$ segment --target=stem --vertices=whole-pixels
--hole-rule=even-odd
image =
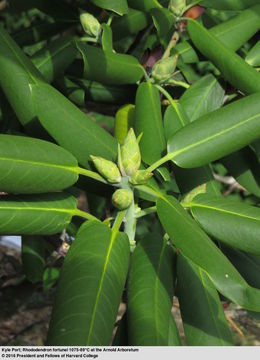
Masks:
[[[126,213],[126,210],[122,210],[117,213],[117,216],[114,222],[112,229],[113,232],[118,232],[123,221]]]
[[[144,67],[142,66],[141,66],[144,73],[144,75],[146,82],[151,82],[151,80],[146,71]]]
[[[179,33],[176,31],[175,31],[165,51],[162,57],[162,59],[165,59],[169,57],[170,55],[170,53],[173,47],[175,46],[179,39]]]
[[[77,173],[87,177],[89,177],[96,180],[106,184],[108,184],[108,183],[102,176],[97,173],[83,168],[77,167]]]
[[[99,41],[97,40],[99,39],[86,36],[84,36],[79,39],[79,40],[85,42],[91,42],[96,43]]]
[[[177,86],[181,86],[187,89],[191,86],[190,85],[182,81],[174,80],[175,79],[171,79],[167,81],[168,84],[177,85]]]
[[[140,218],[144,216],[148,215],[152,213],[155,213],[156,211],[156,206],[152,206],[154,207],[150,207],[142,210],[138,212],[135,216],[136,218]]]
[[[151,172],[155,170],[155,169],[163,164],[168,161],[171,160],[172,156],[171,154],[166,154],[166,155],[157,161],[146,169],[148,171],[146,172]]]
[[[84,218],[88,220],[92,220],[99,221],[99,222],[101,221],[94,216],[90,214],[85,212],[78,209],[77,208],[74,212],[73,210],[73,215],[75,216],[79,216]]]

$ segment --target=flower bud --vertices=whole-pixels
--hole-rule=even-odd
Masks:
[[[176,53],[175,55],[171,56],[168,58],[162,59],[157,62],[154,66],[152,70],[152,76],[155,81],[157,81],[162,82],[167,80],[173,76],[176,67],[178,56]]]
[[[153,173],[149,172],[146,170],[139,170],[132,174],[132,175],[129,181],[132,185],[140,185],[146,183],[146,182],[149,178],[153,176]]]
[[[112,196],[112,202],[114,206],[120,210],[124,210],[128,208],[131,204],[133,200],[133,192],[127,189],[117,189]]]
[[[127,135],[121,148],[121,156],[122,164],[125,174],[131,176],[135,171],[139,169],[141,162],[141,156],[139,146],[134,132],[132,128],[130,128]]]
[[[183,13],[185,9],[186,5],[186,0],[171,0],[169,8],[172,13],[177,16],[181,16]]]
[[[84,30],[87,34],[91,36],[98,37],[100,33],[101,29],[101,26],[99,22],[92,14],[86,13],[82,13],[80,16],[80,21]]]
[[[101,158],[103,157],[90,156],[95,166],[98,171],[108,182],[113,183],[120,183],[121,179],[121,175],[119,170],[117,166],[111,161]]]

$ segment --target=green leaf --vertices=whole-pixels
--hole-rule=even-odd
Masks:
[[[237,181],[241,185],[248,191],[256,196],[260,197],[260,165],[255,153],[254,153],[252,149],[248,146],[240,150],[221,159],[222,163],[228,171]]]
[[[160,159],[166,147],[166,142],[164,136],[163,124],[162,120],[160,96],[158,89],[152,84],[147,82],[139,85],[136,96],[135,119],[135,128],[137,135],[143,133],[140,143],[140,148],[143,161],[148,164],[151,164],[157,160]]]
[[[120,144],[123,144],[124,140],[127,135],[130,128],[134,127],[135,117],[135,106],[132,104],[126,104],[121,107],[118,110],[115,117],[114,135]]]
[[[10,193],[37,193],[52,192],[66,188],[74,184],[78,178],[78,167],[77,160],[66,150],[56,145],[46,141],[37,139],[12,135],[6,135],[0,134],[0,165],[1,169],[0,182],[0,190]]]
[[[93,80],[105,84],[113,85],[128,84],[133,84],[140,80],[144,75],[142,67],[136,58],[130,55],[120,54],[110,52],[106,52],[99,48],[91,46],[79,41],[76,42],[78,49],[81,53],[84,61],[84,77],[89,80]]]
[[[0,233],[6,235],[10,234],[13,235],[51,235],[61,232],[70,223],[72,216],[76,214],[77,201],[73,196],[63,193],[57,193],[55,194],[34,195],[20,196],[1,196],[0,205]]]
[[[239,0],[204,0],[200,2],[200,5],[211,8],[219,10],[241,10],[249,7],[255,4],[258,4],[258,0],[245,0],[247,1]]]
[[[217,289],[225,296],[234,302],[247,309],[254,311],[260,311],[260,291],[249,286],[219,249],[189,215],[185,211],[175,198],[161,194],[157,202],[157,210],[161,223],[175,245],[183,256],[205,271]]]
[[[115,139],[103,129],[96,124],[85,114],[55,89],[51,86],[46,84],[40,84],[32,87],[32,93],[37,115],[42,125],[55,140],[60,145],[71,152],[83,166],[89,168],[90,155],[100,156],[110,160],[115,160],[117,152],[117,143]]]
[[[179,254],[177,258],[177,283],[178,298],[180,305],[181,315],[183,323],[186,342],[188,346],[225,346],[233,344],[231,335],[217,291],[208,276],[203,270],[192,263]]]
[[[169,320],[171,313],[173,294],[173,250],[167,243],[167,241],[162,239],[161,235],[152,233],[140,240],[137,245],[132,256],[129,276],[128,291],[128,330],[129,344],[136,346],[164,346],[168,345],[169,331]],[[180,341],[178,335],[175,338],[175,345],[179,345]]]
[[[252,286],[256,288],[260,289],[260,279],[259,275],[260,269],[260,257],[250,254],[245,253],[236,249],[223,245],[221,245],[221,248],[224,253],[232,263],[247,282]]]
[[[106,52],[113,52],[113,44],[112,31],[110,26],[106,24],[102,24],[102,38],[101,36],[102,47],[105,53]]]
[[[201,116],[220,108],[223,103],[225,91],[224,90],[216,78],[213,75],[209,74],[197,81],[187,89],[181,97],[179,101],[180,104],[183,108],[188,116],[190,122],[194,121]]]
[[[155,8],[151,10],[151,14],[153,19],[154,25],[157,31],[158,37],[161,43],[165,49],[166,49],[169,42],[173,34],[174,16],[168,9],[162,8]]]
[[[260,236],[260,209],[243,203],[225,198],[218,198],[210,197],[207,195],[198,195],[192,201],[190,205],[192,214],[202,227],[208,234],[232,247],[257,255],[260,255],[260,244],[259,240]]]
[[[34,84],[44,79],[40,73],[4,29],[0,25],[0,85],[17,116],[19,120],[29,131],[38,133],[40,125],[35,119],[35,111],[32,102],[30,84]]]
[[[144,13],[144,12],[133,9],[129,9],[129,10],[128,14],[124,15],[124,16],[113,19],[111,26],[113,33],[113,37],[115,41],[122,39],[127,36],[130,35],[134,35],[145,28],[149,23],[149,18],[148,14]]]
[[[259,67],[260,65],[260,39],[250,50],[247,55],[245,59],[245,61],[249,64],[253,66]]]
[[[36,283],[42,281],[45,263],[45,241],[43,237],[37,236],[22,236],[22,260],[23,270],[25,274],[27,279],[33,283]]]
[[[65,262],[62,268],[54,305],[47,342],[48,345],[61,345],[66,346],[73,345],[84,346],[95,345],[104,346],[110,343],[120,301],[126,279],[130,252],[128,239],[126,235],[112,230],[104,224],[91,221],[82,225],[66,257]]]
[[[203,165],[227,155],[242,148],[260,136],[260,94],[254,94],[232,103],[220,109],[205,115],[177,132],[168,142],[168,156],[180,167],[190,168]]]
[[[72,37],[63,37],[55,40],[51,42],[34,54],[31,60],[44,77],[47,82],[51,82],[59,76],[63,74],[66,68],[72,63],[76,56],[77,52],[76,48],[72,43]]]
[[[224,45],[228,46],[230,50],[236,51],[254,35],[260,28],[260,24],[259,20],[260,14],[260,6],[258,5],[243,11],[237,15],[228,20],[217,25],[208,30],[209,32],[218,38]],[[192,47],[187,41],[184,41],[178,44],[177,44],[175,49],[179,55],[180,59],[186,63],[191,63],[200,61],[195,51]]]
[[[187,27],[190,37],[197,49],[219,69],[223,77],[232,85],[246,94],[250,94],[260,92],[260,74],[240,57],[226,46],[204,27],[194,20],[189,20]]]
[[[69,78],[65,77],[60,77],[62,78],[58,78],[55,82],[55,84],[58,88],[69,100],[75,104],[80,107],[84,107],[85,105],[85,89],[75,82],[73,81]]]
[[[142,0],[144,1],[136,0],[128,0],[128,2],[129,6],[135,9],[137,9],[142,11],[146,11],[147,12],[154,8],[160,8],[162,7],[158,0]]]
[[[127,0],[108,0],[110,1],[104,0],[91,0],[92,3],[97,6],[103,9],[110,10],[115,12],[120,15],[122,15],[128,13],[128,7]]]

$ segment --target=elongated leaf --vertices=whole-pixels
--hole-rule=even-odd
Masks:
[[[74,184],[78,178],[78,169],[77,160],[66,150],[54,144],[42,140],[10,135],[2,135],[0,137],[0,165],[1,169],[0,182],[0,190],[10,193],[37,193],[52,192],[66,188]]]
[[[221,159],[221,161],[228,171],[238,182],[241,185],[247,190],[256,196],[260,197],[260,165],[256,156],[252,149],[250,147],[246,147],[242,149]]]
[[[251,6],[255,4],[258,4],[258,0],[245,0],[247,1],[239,0],[203,0],[201,3],[202,6],[209,7],[214,9],[223,10],[241,10]]]
[[[169,331],[169,319],[171,315],[172,302],[173,298],[173,251],[166,241],[161,238],[161,235],[155,234],[150,234],[139,241],[132,257],[129,276],[128,293],[128,328],[129,344],[137,346],[164,346],[168,345]],[[179,338],[175,337],[175,345],[179,345]]]
[[[259,18],[260,16],[260,6],[258,5],[243,11],[239,14],[226,21],[219,24],[209,29],[209,32],[215,36],[224,44],[229,47],[230,50],[236,51],[254,35],[260,28]],[[198,62],[199,59],[195,51],[189,43],[190,42],[185,41],[178,44],[174,50],[178,51],[179,56],[185,63],[189,63]]]
[[[34,54],[32,58],[32,61],[36,67],[41,73],[43,75],[47,82],[51,82],[57,77],[63,74],[64,70],[72,63],[76,56],[77,52],[76,48],[72,43],[72,37],[64,37],[56,40],[52,42]]]
[[[113,37],[115,41],[123,38],[127,36],[127,35],[136,34],[147,26],[149,22],[149,18],[148,14],[144,13],[144,12],[133,9],[129,9],[129,13],[121,17],[115,18],[112,23],[111,26],[113,33]]]
[[[220,246],[222,247],[221,248],[224,253],[248,283],[252,286],[256,288],[260,289],[260,279],[259,275],[260,269],[260,257],[245,253],[236,249],[226,246],[224,244]]]
[[[245,59],[247,63],[253,66],[260,66],[260,39],[250,50],[247,55]]]
[[[37,115],[42,125],[55,140],[60,145],[71,152],[78,160],[83,165],[88,168],[89,166],[90,155],[101,156],[108,159],[116,159],[117,144],[116,140],[103,129],[96,124],[67,99],[55,89],[49,85],[42,84],[32,87],[32,93]]]
[[[46,40],[53,36],[58,34],[63,31],[69,26],[67,25],[69,24],[56,22],[54,23],[42,22],[42,21],[30,27],[23,30],[19,30],[19,31],[12,34],[11,35],[14,40],[18,45],[22,47],[28,45],[32,45],[41,41]]]
[[[86,44],[78,41],[77,46],[83,57],[84,63],[84,77],[89,80],[92,80],[100,82],[104,84],[116,85],[125,84],[133,84],[140,80],[143,76],[143,71],[141,66],[136,58],[130,55],[111,53],[113,52],[106,52],[99,48],[92,46]]]
[[[102,48],[104,51],[105,52],[113,52],[113,38],[112,31],[110,26],[106,24],[102,24],[102,34],[101,38]]]
[[[255,311],[260,311],[260,291],[254,288],[250,287],[219,249],[189,215],[185,211],[175,198],[161,194],[157,202],[157,211],[161,222],[165,230],[168,234],[171,240],[179,250],[181,254],[205,271],[218,290],[225,296],[241,306],[247,309]]]
[[[128,2],[129,6],[135,9],[137,9],[143,11],[149,11],[154,8],[158,8],[162,7],[158,0],[142,0],[144,1],[136,0],[128,0]]]
[[[86,106],[85,105],[85,90],[79,85],[75,82],[69,78],[65,77],[60,77],[62,78],[58,78],[55,82],[55,84],[62,93],[72,102],[80,107]]]
[[[115,118],[114,135],[120,144],[123,144],[124,140],[127,135],[128,132],[131,127],[133,128],[134,127],[135,117],[135,106],[132,104],[125,104],[124,106],[120,107],[116,114]]]
[[[223,310],[218,294],[213,284],[205,272],[200,268],[193,264],[181,255],[178,255],[177,260],[178,296],[184,328],[186,343],[190,346],[223,346],[232,345],[232,338]]]
[[[43,237],[37,236],[22,236],[22,260],[23,270],[25,274],[27,279],[33,283],[36,283],[42,281],[45,263],[45,241]]]
[[[5,235],[9,234],[14,235],[51,235],[61,232],[70,222],[72,217],[76,212],[76,208],[77,204],[76,200],[73,196],[63,193],[57,193],[55,194],[34,195],[22,196],[1,196],[0,205],[0,233]]]
[[[260,209],[240,202],[227,199],[210,197],[207,195],[199,195],[194,199],[192,200],[191,209],[193,215],[207,233],[228,245],[256,255],[260,255],[260,244],[259,240],[260,236]]]
[[[189,118],[190,123],[195,120],[201,116],[217,109],[223,104],[224,97],[225,91],[214,76],[210,74],[208,74],[196,82],[188,89],[184,93],[181,97],[179,102],[185,111]]]
[[[103,9],[114,11],[120,15],[126,14],[128,11],[128,9],[127,0],[109,0],[111,1],[103,0],[91,0],[92,3],[97,6]]]
[[[197,22],[189,19],[187,28],[192,41],[198,50],[218,68],[225,79],[232,85],[246,94],[250,94],[260,92],[260,74],[240,57],[226,46],[205,28]]]
[[[21,123],[31,132],[38,132],[40,127],[39,123],[35,119],[35,111],[32,103],[30,85],[43,80],[43,77],[12,39],[4,29],[0,26],[0,84],[7,98]]]
[[[47,345],[79,345],[83,346],[94,345],[109,345],[111,338],[124,285],[126,280],[129,258],[129,241],[125,234],[111,231],[107,225],[91,221],[82,225],[66,257],[64,265],[62,269],[59,282],[47,341]]]
[[[203,165],[227,155],[242,148],[260,136],[260,94],[255,94],[237,101],[204,116],[177,132],[168,142],[168,149],[169,157],[180,167],[190,168]]]
[[[135,119],[135,129],[137,134],[143,133],[140,143],[140,148],[142,156],[142,160],[148,164],[151,164],[157,160],[161,157],[166,147],[166,142],[164,137],[164,133],[162,120],[161,109],[160,97],[158,89],[150,83],[142,83],[138,88],[136,96]]]
[[[151,9],[151,14],[153,19],[154,25],[157,31],[158,36],[161,44],[166,48],[173,34],[174,16],[168,9],[162,8],[153,8],[155,9]]]

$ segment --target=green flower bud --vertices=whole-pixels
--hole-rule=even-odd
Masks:
[[[90,156],[95,166],[98,171],[108,182],[113,183],[120,183],[121,179],[121,175],[119,170],[117,166],[111,161],[101,158],[103,157]]]
[[[177,16],[181,16],[184,11],[186,7],[186,0],[171,0],[169,8],[172,13]]]
[[[139,169],[141,162],[141,156],[139,146],[133,129],[131,127],[127,135],[121,148],[121,156],[122,164],[124,171],[126,175],[131,176],[135,171]]]
[[[132,174],[132,175],[129,181],[132,185],[140,185],[146,183],[146,182],[149,178],[153,176],[153,173],[149,172],[146,170],[139,170]]]
[[[133,200],[133,192],[127,189],[119,189],[115,191],[112,197],[112,202],[114,206],[120,210],[124,210],[128,208],[131,204]]]
[[[176,53],[175,55],[171,56],[168,58],[162,59],[157,62],[153,67],[152,72],[152,76],[155,81],[163,82],[167,80],[172,77],[175,71],[177,62],[178,56]]]
[[[101,29],[101,26],[98,20],[92,15],[88,13],[82,13],[80,16],[80,21],[84,30],[87,34],[91,36],[98,37],[100,33]]]

